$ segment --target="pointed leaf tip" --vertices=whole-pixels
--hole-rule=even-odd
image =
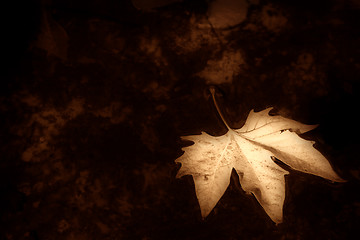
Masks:
[[[270,111],[274,109],[274,107],[270,107],[266,108],[264,111],[263,109],[264,113],[269,114]]]

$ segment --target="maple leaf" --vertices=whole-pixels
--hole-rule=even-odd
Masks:
[[[335,173],[327,159],[317,150],[313,146],[315,142],[302,139],[297,135],[309,131],[317,127],[317,125],[308,125],[280,116],[274,116],[268,115],[272,107],[259,112],[251,111],[243,127],[235,130],[231,129],[224,119],[215,100],[214,89],[211,89],[213,100],[217,110],[224,123],[228,129],[227,133],[221,136],[211,136],[204,132],[199,135],[182,136],[181,139],[193,141],[193,145],[183,148],[184,154],[175,161],[182,165],[177,175],[178,179],[184,175],[192,175],[195,185],[196,194],[200,206],[202,217],[205,218],[210,213],[222,196],[230,183],[230,177],[233,167],[238,174],[241,186],[246,193],[253,194],[271,219],[277,224],[282,222],[283,214],[283,207],[285,196],[285,175],[289,173],[274,162],[274,156],[293,169],[325,178],[335,182],[344,182],[341,178]]]

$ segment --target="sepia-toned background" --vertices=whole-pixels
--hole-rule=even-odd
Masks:
[[[2,8],[2,56],[4,68],[1,72],[0,124],[0,239],[85,239],[356,239],[359,234],[360,212],[359,104],[360,62],[360,0],[281,1],[277,0],[198,0],[76,0],[39,0],[5,4]],[[247,195],[233,178],[228,189],[211,214],[202,221],[191,176],[175,179],[179,166],[173,161],[182,155],[181,148],[189,144],[180,140],[180,136],[198,134],[203,131],[215,136],[224,134],[226,129],[217,114],[210,97],[209,86],[216,86],[218,102],[231,127],[240,129],[251,109],[258,111],[273,106],[275,113],[308,124],[321,124],[318,128],[301,137],[317,141],[315,147],[323,153],[346,183],[332,183],[324,179],[291,170],[286,179],[287,184],[283,223],[276,227],[252,195]]]

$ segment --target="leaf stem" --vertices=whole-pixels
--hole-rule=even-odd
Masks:
[[[221,112],[216,100],[215,95],[215,87],[211,86],[210,89],[209,89],[212,95],[212,98],[215,106],[218,113],[221,118],[221,119],[227,128],[228,130],[232,130],[226,121],[223,115],[222,116],[222,112]]]

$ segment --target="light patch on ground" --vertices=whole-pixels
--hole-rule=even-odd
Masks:
[[[149,38],[146,36],[145,36],[141,38],[140,45],[140,50],[144,52],[147,55],[151,57],[156,65],[160,67],[163,66],[168,66],[168,63],[165,57],[163,56],[161,47],[158,39],[153,37],[154,38]]]
[[[49,143],[53,138],[54,136],[58,135],[62,127],[70,120],[75,118],[84,111],[83,107],[84,99],[73,99],[64,110],[55,109],[57,108],[46,107],[39,112],[33,113],[29,121],[26,125],[27,128],[33,129],[32,136],[32,145],[25,150],[22,154],[22,160],[26,162],[31,162],[29,161],[38,162],[43,160],[43,153],[50,151],[50,147]],[[35,97],[30,97],[24,102],[29,102],[30,106],[37,102]],[[19,129],[18,134],[23,135],[24,129]]]
[[[161,85],[156,81],[152,81],[141,91],[145,93],[150,93],[152,97],[156,100],[167,99],[169,98],[169,93],[167,93],[171,90],[170,87]]]
[[[179,54],[184,54],[193,52],[200,49],[205,46],[218,45],[219,41],[212,31],[210,26],[206,19],[198,20],[195,15],[192,15],[189,22],[189,28],[187,32],[183,34],[175,33],[174,39],[175,51]],[[218,37],[221,37],[220,33]]]
[[[234,76],[238,75],[241,72],[245,65],[245,61],[240,51],[225,51],[221,59],[215,60],[210,59],[207,63],[207,65],[204,70],[197,74],[200,77],[204,78],[208,84],[213,84],[232,83]]]
[[[98,117],[107,118],[109,119],[112,124],[117,124],[121,123],[132,113],[132,109],[130,107],[124,106],[119,102],[115,101],[113,102],[112,102],[107,106],[103,108],[92,111],[91,113]]]
[[[102,222],[98,221],[95,222],[96,225],[102,233],[103,234],[107,234],[111,231],[110,227]]]
[[[39,98],[36,96],[28,94],[26,94],[26,95],[19,98],[19,100],[25,104],[30,107],[37,107],[41,106],[41,102]]]
[[[261,15],[261,21],[264,27],[268,30],[276,33],[281,31],[287,24],[288,21],[286,17],[280,12],[277,9],[270,5],[267,5],[263,7]]]
[[[234,26],[239,24],[245,20],[247,16],[248,5],[248,1],[244,0],[218,0],[211,2],[207,15],[208,14],[209,21],[210,21],[214,28],[226,28]]]
[[[64,219],[63,219],[58,223],[58,227],[57,231],[60,233],[62,233],[66,231],[70,228],[70,224]]]
[[[115,54],[119,54],[124,49],[126,40],[125,39],[114,35],[110,33],[109,32],[105,38],[104,45],[104,47],[105,49]]]

